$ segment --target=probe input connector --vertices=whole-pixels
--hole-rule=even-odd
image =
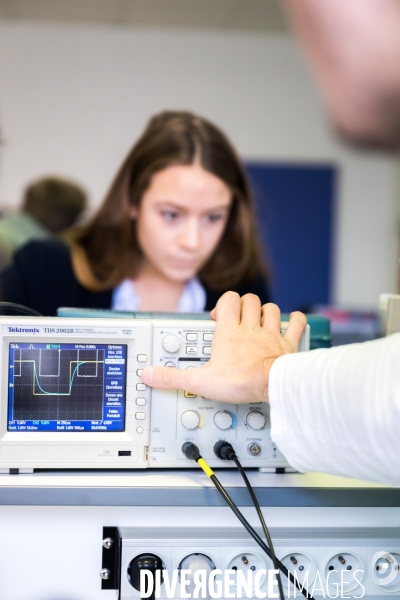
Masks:
[[[187,459],[196,461],[197,462],[201,457],[201,455],[199,449],[194,443],[190,442],[185,442],[182,446],[181,450],[184,455]]]
[[[214,446],[213,450],[215,455],[220,459],[225,460],[234,460],[232,459],[237,456],[231,444],[224,440],[219,440]]]

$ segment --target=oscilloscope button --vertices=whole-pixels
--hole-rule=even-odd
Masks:
[[[145,354],[138,354],[137,357],[137,361],[140,362],[147,362],[147,355]]]
[[[136,373],[138,377],[141,377],[143,370],[144,369],[137,369]]]
[[[186,354],[190,355],[197,354],[197,347],[195,346],[186,346]]]
[[[137,397],[139,398],[136,398],[136,405],[141,406],[147,405],[146,404],[146,399],[141,397]]]
[[[203,336],[203,340],[206,341],[212,341],[213,339],[214,334],[212,333],[204,333]]]
[[[223,410],[217,412],[214,417],[214,422],[216,426],[220,429],[224,430],[229,429],[232,425],[233,420],[231,414],[227,411]]]
[[[211,346],[203,346],[203,354],[206,355],[211,355]]]
[[[264,416],[261,412],[257,411],[252,411],[250,412],[249,412],[246,418],[246,422],[249,427],[255,430],[259,430],[263,428],[266,422],[266,420]]]
[[[196,411],[185,411],[181,416],[181,424],[187,429],[192,430],[197,428],[200,422],[200,418]]]
[[[186,334],[186,340],[189,341],[197,341],[198,339],[198,334],[196,333],[190,333]]]
[[[147,385],[143,383],[137,383],[136,386],[136,390],[141,391],[145,391],[147,389]]]
[[[176,336],[172,334],[168,334],[162,339],[161,343],[164,350],[170,353],[174,353],[178,351],[180,347],[180,341],[177,336]]]
[[[136,412],[135,416],[136,420],[145,420],[146,416],[147,415],[143,412]]]
[[[136,430],[138,434],[142,434],[144,430],[143,427],[139,426]]]

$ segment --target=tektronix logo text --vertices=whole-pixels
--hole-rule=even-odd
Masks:
[[[8,327],[8,331],[11,333],[31,333],[36,334],[34,333],[39,333],[39,329],[37,328],[31,328],[13,327]]]

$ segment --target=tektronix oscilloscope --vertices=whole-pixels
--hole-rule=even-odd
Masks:
[[[244,466],[272,469],[288,466],[286,460],[270,439],[269,408],[265,402],[241,405],[219,403],[187,392],[150,389],[141,380],[141,369],[150,364],[176,367],[181,369],[200,368],[209,360],[215,323],[209,320],[173,319],[115,319],[0,317],[1,346],[0,403],[0,472],[17,469],[21,472],[29,472],[36,468],[184,468],[193,466],[180,449],[187,440],[196,443],[211,466],[230,466],[214,456],[213,446],[221,438],[232,443]],[[301,351],[309,348],[309,327],[301,339]]]

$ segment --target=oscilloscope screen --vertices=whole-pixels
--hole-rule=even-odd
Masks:
[[[11,343],[9,352],[8,431],[125,431],[125,403],[127,346],[112,344],[41,344]]]

